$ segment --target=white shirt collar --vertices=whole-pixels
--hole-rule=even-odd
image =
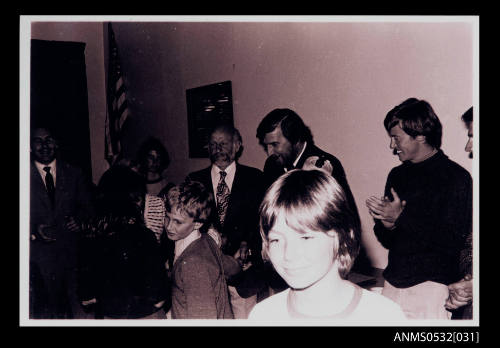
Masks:
[[[295,161],[293,163],[293,167],[297,167],[296,166],[305,150],[307,145],[307,141],[305,141],[302,149],[300,153],[297,157]],[[288,171],[286,167],[285,166],[285,171]]]
[[[174,258],[174,264],[178,258],[187,247],[193,242],[201,237],[201,233],[197,230],[193,230],[189,235],[182,239],[175,241]]]
[[[226,173],[225,182],[231,192],[233,182],[235,177],[236,167],[236,162],[234,161],[224,170]],[[214,164],[212,164],[211,172],[211,176],[214,194],[214,198],[216,195],[216,191],[220,178],[220,173],[221,169]]]
[[[45,179],[46,173],[43,169],[43,168],[48,166],[51,167],[50,173],[52,174],[54,181],[54,186],[56,183],[56,160],[55,158],[52,162],[46,165],[39,162],[35,160],[34,162],[37,169],[41,176],[44,183],[45,185]]]

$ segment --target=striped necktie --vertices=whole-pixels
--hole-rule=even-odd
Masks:
[[[224,180],[227,174],[226,172],[220,170],[220,179],[217,188],[216,192],[217,204],[217,212],[221,226],[223,227],[229,199],[230,192],[228,187]]]

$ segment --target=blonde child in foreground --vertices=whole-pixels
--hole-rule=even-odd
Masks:
[[[264,300],[256,305],[250,314],[249,319],[270,322],[293,320],[333,320],[377,323],[382,321],[395,323],[406,320],[404,313],[396,303],[380,295],[363,289],[346,279],[350,269],[359,250],[360,230],[359,219],[349,210],[344,192],[333,177],[320,170],[292,170],[279,178],[268,190],[260,208],[260,228],[263,241],[263,251],[270,260],[276,270],[288,284],[289,288]]]

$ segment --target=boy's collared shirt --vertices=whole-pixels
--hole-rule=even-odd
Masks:
[[[201,232],[200,234],[199,230],[195,230],[186,237],[182,239],[175,241],[174,260],[174,264],[178,258],[187,247],[193,242],[201,237]]]

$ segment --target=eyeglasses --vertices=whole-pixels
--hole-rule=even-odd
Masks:
[[[220,149],[224,149],[229,148],[229,147],[231,144],[227,142],[218,143],[214,142],[209,142],[209,148],[214,149],[214,150],[220,148]]]

